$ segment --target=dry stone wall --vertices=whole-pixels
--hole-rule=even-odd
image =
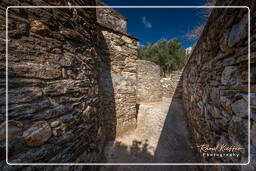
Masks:
[[[243,1],[217,1],[217,5],[243,5],[247,4],[251,9],[251,74],[251,118],[248,118],[248,25],[248,9],[214,9],[196,46],[183,72],[183,101],[185,106],[194,143],[198,145],[203,144],[208,144],[215,147],[218,144],[225,144],[231,146],[239,146],[246,149],[242,153],[241,157],[237,158],[202,157],[202,153],[199,154],[201,162],[241,162],[246,163],[248,160],[248,119],[251,119],[251,130],[253,135],[255,131],[255,95],[256,91],[255,86],[256,60],[255,62],[256,52],[256,39],[255,19],[256,15],[255,4],[255,0],[249,4]],[[256,136],[251,136],[251,164],[247,166],[243,166],[241,170],[255,170],[255,155],[256,149],[255,138]],[[233,166],[227,167],[207,167],[208,170],[240,170],[241,166]]]
[[[160,82],[161,86],[162,96],[164,98],[181,97],[182,93],[182,72],[180,71],[174,71],[172,72],[171,72],[169,77],[167,78],[161,78]]]
[[[127,31],[127,18],[122,15],[115,10],[111,8],[107,7],[108,6],[104,3],[98,0],[96,2],[98,6],[105,6],[108,8],[97,8],[97,19],[98,23],[99,23],[103,26],[105,26],[113,30],[115,30],[119,32],[126,33]]]
[[[85,9],[43,9],[9,9],[9,51],[8,55],[9,63],[8,73],[9,79],[9,116],[8,131],[9,143],[9,162],[23,163],[80,162],[101,162],[102,149],[107,138],[112,138],[126,131],[136,127],[136,75],[137,39],[126,33],[126,18],[122,16],[112,9],[98,10],[91,8]],[[6,125],[5,118],[5,56],[1,55],[1,84],[0,149],[1,153],[5,154],[5,129]],[[23,1],[18,3],[3,1],[0,6],[6,7],[10,5],[29,5],[42,6],[53,5],[96,6],[95,0],[77,1],[42,1]],[[33,168],[32,166],[26,167],[21,166],[9,167],[4,162],[5,157],[1,156],[1,169],[24,170]],[[83,167],[50,166],[45,169],[64,170],[85,169]],[[5,8],[1,8],[1,23],[5,23]],[[5,26],[1,24],[1,31],[5,30]],[[5,38],[4,32],[1,32],[1,38]],[[1,41],[2,47],[5,47],[5,42]],[[115,22],[106,23],[110,19]],[[1,53],[6,53],[1,47]],[[101,4],[97,0],[97,6]]]
[[[174,71],[169,74],[169,77],[161,77],[160,70],[160,66],[152,62],[143,60],[137,60],[137,100],[136,98],[137,104],[144,103],[158,102],[160,101],[171,102],[172,98],[176,98],[177,97],[181,98],[182,94],[182,72],[180,71]]]
[[[161,80],[160,73],[160,67],[156,64],[152,62],[143,60],[137,60],[137,104],[139,104],[143,102],[154,102],[161,101],[162,94],[161,89],[160,78]]]
[[[8,150],[9,162],[14,163],[38,163],[93,162],[98,161],[101,153],[102,136],[101,129],[101,123],[102,111],[100,103],[99,86],[99,60],[96,49],[96,40],[97,36],[96,21],[96,9],[73,9],[69,8],[65,9],[16,9],[10,8],[9,13],[8,34],[9,38],[8,47],[8,60],[9,64],[8,71],[9,80],[8,81],[9,86],[8,95],[9,106],[8,115],[9,141]],[[5,128],[6,124],[5,119],[5,56],[1,55],[1,86],[0,141],[1,160],[0,170],[31,170],[32,166],[27,167],[23,166],[7,166],[5,163]],[[77,0],[69,1],[41,1],[1,1],[1,12],[0,19],[1,23],[5,23],[5,7],[12,5],[40,5],[44,6],[53,5],[72,5],[95,6],[95,0],[89,0],[81,1]],[[1,53],[4,53],[5,42],[1,40]],[[1,24],[1,37],[5,39],[2,33],[4,32],[6,26]],[[53,169],[54,167],[46,167],[38,166],[39,170],[43,168]],[[55,167],[64,170],[63,166]],[[73,166],[67,168],[79,169]]]
[[[123,133],[136,127],[136,77],[137,69],[136,71],[137,48],[137,39],[125,33],[118,28],[124,27],[122,24],[123,20],[119,18],[118,22],[110,23],[106,24],[100,22],[98,28],[98,51],[100,51],[101,65],[101,78],[100,82],[102,93],[102,99],[104,115],[104,129],[106,133],[107,138],[112,139],[116,136],[120,135]],[[107,12],[111,9],[102,9],[96,12],[105,14],[103,15],[97,15],[99,21],[108,21],[109,18],[116,17],[115,13],[106,13],[101,10],[106,10]]]
[[[9,129],[8,135],[9,141],[8,150],[9,162],[23,163],[48,162],[92,162],[99,161],[102,148],[106,136],[112,138],[126,131],[136,127],[136,88],[137,90],[137,103],[146,102],[160,101],[162,96],[170,97],[174,92],[175,86],[166,86],[167,82],[178,81],[179,75],[168,80],[164,79],[160,80],[160,67],[147,61],[138,60],[136,65],[137,51],[137,39],[126,33],[126,18],[111,9],[104,10],[88,9],[10,9],[8,28],[9,35],[8,62],[9,89],[8,94],[9,105],[8,116],[9,122],[5,123],[5,48],[5,42],[1,41],[0,55],[1,67],[0,78],[1,82],[0,87],[1,96],[0,107],[0,153],[5,155],[5,128],[8,123]],[[186,109],[194,144],[208,144],[212,145],[221,144],[237,145],[247,149],[248,137],[247,113],[248,95],[248,68],[247,9],[215,9],[211,15],[206,27],[191,56],[183,72],[183,101]],[[251,164],[241,168],[245,170],[255,170],[256,166],[256,134],[256,78],[256,24],[255,2],[251,1],[248,5],[251,9],[251,116]],[[12,5],[88,5],[93,6],[97,3],[93,0],[81,1],[77,0],[67,1],[50,0],[28,1],[9,1],[5,0],[0,2],[1,6],[0,11],[0,37],[5,39],[5,7]],[[4,161],[6,156],[0,155],[0,170],[83,170],[85,167],[66,166],[33,167],[29,166],[7,166]],[[245,150],[239,159],[200,158],[204,162],[247,162],[247,150]],[[216,5],[245,5],[247,1],[220,1]],[[227,169],[223,167],[212,167],[208,169]],[[233,170],[238,170],[240,166],[231,166]]]

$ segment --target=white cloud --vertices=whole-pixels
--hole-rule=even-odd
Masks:
[[[142,23],[144,24],[145,28],[152,28],[152,24],[148,21],[147,20],[145,16],[143,16],[142,19]]]
[[[192,47],[189,47],[185,49],[186,53],[186,54],[190,54],[192,51]]]

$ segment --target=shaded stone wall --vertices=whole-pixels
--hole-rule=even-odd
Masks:
[[[100,51],[101,65],[101,78],[100,85],[102,92],[102,99],[104,115],[104,127],[105,133],[107,138],[112,139],[116,136],[120,135],[123,133],[136,127],[136,73],[137,45],[137,39],[119,30],[120,27],[124,27],[122,24],[123,19],[119,19],[118,22],[105,24],[106,23],[99,22],[98,31],[98,51]],[[97,15],[98,21],[108,21],[109,18],[116,17],[116,13],[107,14],[103,12],[104,15]],[[97,13],[102,13],[103,8],[102,10],[97,10]],[[111,9],[103,9],[108,11]]]
[[[156,64],[152,62],[143,60],[137,60],[137,98],[136,100],[139,105],[142,102],[154,102],[161,101],[161,95],[162,97],[160,80],[161,79],[160,74],[160,67]]]
[[[201,162],[241,162],[246,163],[248,160],[248,77],[248,15],[248,11],[245,7],[244,9],[214,9],[196,46],[183,72],[183,100],[186,110],[193,139],[195,145],[208,144],[215,147],[218,144],[226,144],[230,146],[239,146],[245,148],[241,157],[237,158],[233,157],[228,158],[208,157],[202,157],[202,153],[199,154]],[[217,1],[217,5],[249,5],[251,8],[251,21],[252,25],[251,30],[251,108],[251,117],[252,133],[255,128],[255,92],[256,94],[255,83],[256,64],[255,57],[256,38],[255,19],[256,14],[255,5],[255,1],[247,4],[248,1]],[[251,165],[243,167],[244,170],[255,170],[255,135],[251,140],[252,144],[251,149],[252,160]],[[234,166],[226,167],[222,166],[206,167],[210,170],[221,169],[228,170],[230,169],[239,170],[241,166]]]
[[[101,152],[100,142],[102,137],[100,121],[102,114],[99,92],[99,61],[96,49],[97,30],[96,27],[96,9],[68,9],[9,9],[9,49],[8,57],[9,65],[8,71],[9,79],[9,97],[8,124],[9,130],[8,134],[9,138],[9,162],[22,163],[32,163],[43,162],[41,163],[83,162],[87,163],[99,161],[99,155]],[[1,160],[5,160],[5,83],[5,60],[4,55],[1,58],[1,87],[0,142]],[[0,2],[2,8],[8,5],[76,5],[91,6],[95,5],[95,0],[77,1],[79,0],[68,1],[44,1],[16,1],[15,2],[5,1]],[[5,24],[5,9],[1,8],[0,22]],[[15,167],[9,167],[10,170],[28,170],[22,166],[17,166]],[[0,170],[7,170],[7,165],[5,165],[5,161],[1,161]],[[1,40],[1,52],[4,53],[5,42]],[[5,26],[1,24],[1,32],[5,31]],[[76,167],[65,166],[65,169],[71,168],[75,169]],[[64,166],[59,166],[61,171]],[[46,167],[38,166],[41,169]],[[49,166],[50,169],[55,167]]]

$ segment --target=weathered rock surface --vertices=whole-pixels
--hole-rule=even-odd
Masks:
[[[214,9],[211,14],[203,32],[183,72],[183,103],[185,107],[191,130],[194,144],[207,144],[214,146],[220,142],[229,145],[235,145],[246,149],[241,154],[241,158],[224,158],[220,159],[215,157],[207,158],[202,156],[202,153],[198,152],[202,162],[241,162],[246,163],[248,160],[248,118],[248,90],[248,9]],[[241,167],[236,166],[232,167],[201,167],[206,170],[256,170],[255,159],[255,153],[251,152],[251,166]],[[251,16],[251,21],[255,21],[255,2],[243,1],[237,2],[217,1],[217,5],[245,5],[250,6]],[[251,40],[251,55],[255,50],[255,38]],[[255,61],[251,56],[251,71],[255,66]],[[255,111],[252,106],[251,118],[252,126],[254,123],[253,114]],[[255,37],[255,24],[251,30],[251,36]],[[255,89],[251,88],[251,94],[255,94]],[[255,145],[251,145],[251,150],[255,149]],[[251,86],[254,87],[255,82],[251,82]],[[232,12],[232,17],[229,16]]]
[[[240,22],[237,24],[233,25],[233,26],[229,34],[228,43],[228,44],[230,47],[234,46],[234,45],[248,36],[248,24],[247,26],[248,20],[248,15],[244,15]]]
[[[109,23],[106,25],[107,27],[100,22],[98,37],[98,49],[101,60],[100,68],[101,68],[100,82],[100,86],[102,98],[102,102],[104,114],[104,131],[108,139],[113,139],[113,138],[122,134],[129,130],[136,128],[136,84],[137,80],[136,76],[137,70],[136,71],[137,48],[137,39],[131,36],[124,33],[124,28],[123,31],[119,32],[119,27],[125,27],[118,22],[114,23]],[[104,21],[112,21],[105,18],[100,18],[106,16],[98,15],[97,17]],[[109,8],[106,12],[104,9],[103,15],[111,11]],[[119,19],[118,21],[123,22],[123,19]],[[111,24],[111,28],[107,28],[110,24]],[[100,12],[101,10],[97,11]]]
[[[182,91],[182,72],[178,71],[173,71],[168,78],[162,78],[160,81],[161,85],[162,97],[165,97],[170,98],[174,96],[175,97],[181,97],[183,89]]]
[[[116,11],[110,8],[97,8],[97,13],[98,23],[100,23],[102,25],[117,31],[122,33],[126,33],[127,29],[127,18],[120,14]],[[97,5],[102,6],[106,5],[106,4],[97,0]]]
[[[28,146],[34,147],[42,145],[51,137],[52,133],[51,128],[47,122],[45,121],[39,121],[32,124],[32,126],[30,128],[25,131],[24,130],[23,136]]]
[[[73,9],[69,8],[63,9],[32,8],[16,9],[12,8],[8,10],[9,17],[8,34],[9,39],[8,44],[9,80],[8,99],[9,103],[8,108],[9,129],[8,134],[9,139],[8,152],[8,156],[9,162],[26,163],[42,163],[83,162],[94,162],[99,160],[101,154],[102,144],[100,140],[104,137],[100,131],[102,114],[99,91],[99,56],[96,51],[97,29],[97,25],[96,10],[91,8],[86,9]],[[0,13],[0,19],[1,23],[5,23],[5,7],[12,5],[22,6],[27,5],[37,6],[62,5],[94,6],[96,4],[95,0],[75,1],[48,1],[44,0],[36,1],[7,1],[5,0],[0,2],[1,6]],[[1,78],[0,93],[1,97],[0,104],[1,108],[0,117],[0,150],[1,154],[5,154],[5,108],[5,58],[1,55]],[[27,166],[10,166],[6,165],[4,156],[1,155],[0,170],[43,170],[38,167]],[[1,38],[5,40],[5,25],[1,24],[0,28]],[[1,54],[5,54],[5,41],[0,41],[0,47]],[[63,171],[62,166],[43,167],[44,170],[54,170],[58,168]],[[76,160],[84,153],[88,155],[82,159]],[[89,105],[92,110],[86,110]],[[74,168],[67,168],[74,171]]]
[[[142,102],[154,102],[161,101],[162,94],[160,80],[161,79],[160,72],[160,67],[154,63],[149,61],[141,60],[137,60],[137,95],[136,100],[139,105]]]
[[[222,71],[221,83],[225,85],[234,85],[238,83],[239,75],[240,71],[239,73],[238,68],[237,66],[228,66],[226,67],[225,68],[223,72]]]
[[[232,104],[231,103],[231,107],[233,111],[237,116],[244,117],[248,116],[248,101],[244,100],[245,99],[242,99],[238,100]]]
[[[40,21],[38,20],[33,20],[30,24],[30,31],[33,32],[40,34],[45,34],[45,36],[48,32],[49,34],[49,28]]]

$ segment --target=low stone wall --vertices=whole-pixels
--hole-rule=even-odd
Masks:
[[[162,97],[167,98],[177,97],[181,97],[182,95],[182,72],[180,71],[173,71],[168,78],[161,78],[160,82],[161,84]]]
[[[139,104],[144,102],[148,103],[149,102],[155,102],[162,101],[171,102],[173,97],[180,97],[181,99],[182,93],[182,72],[180,71],[174,71],[170,73],[168,78],[162,78],[160,74],[160,66],[152,62],[143,60],[137,60],[137,104]]]
[[[218,144],[225,144],[229,146],[237,146],[245,148],[241,156],[237,158],[233,157],[217,158],[219,157],[205,157],[199,152],[201,162],[241,162],[246,163],[248,154],[248,39],[247,35],[248,21],[248,10],[244,8],[242,9],[214,9],[196,46],[183,72],[183,101],[186,109],[193,140],[195,145],[209,144],[211,146],[215,146]],[[255,130],[255,91],[255,72],[256,32],[255,23],[251,29],[251,93],[252,111],[251,116],[252,126],[251,131]],[[256,152],[255,135],[251,140],[251,165],[242,167],[245,170],[255,170],[255,150]],[[219,167],[207,167],[208,170],[240,170],[241,166]],[[245,5],[246,1],[233,1],[229,2],[223,1],[217,1],[217,5]],[[251,21],[255,21],[255,1],[251,3],[251,13]]]
[[[162,95],[161,91],[160,78],[161,80],[160,73],[160,67],[154,63],[149,61],[141,60],[137,60],[137,98],[136,100],[138,104],[142,103],[143,102],[154,102],[161,101],[161,95]]]
[[[102,116],[102,112],[100,104],[99,85],[98,57],[96,51],[96,44],[95,39],[97,34],[96,23],[96,13],[95,9],[27,9],[9,9],[9,21],[8,28],[9,32],[8,53],[8,60],[9,64],[8,71],[9,80],[8,103],[8,131],[8,154],[10,163],[64,163],[68,162],[85,163],[99,161],[99,155],[101,151],[100,141],[102,136],[101,131],[100,120]],[[1,86],[0,143],[1,159],[0,170],[27,170],[31,169],[24,166],[10,167],[5,164],[5,128],[6,124],[5,119],[5,73],[3,72],[5,68],[4,58],[1,58]],[[46,6],[51,5],[70,5],[68,1],[37,1],[20,3],[17,1],[14,2],[18,4],[10,4],[9,1],[2,1],[1,6],[6,7],[10,5],[42,5]],[[95,0],[78,1],[74,0],[71,5],[91,6],[95,5]],[[5,9],[1,7],[1,22],[6,20],[4,18]],[[5,47],[4,42],[1,40],[1,47]],[[5,29],[4,24],[1,28],[1,32]]]

